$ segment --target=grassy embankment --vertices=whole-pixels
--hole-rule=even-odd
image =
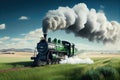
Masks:
[[[67,64],[49,65],[42,67],[26,68],[27,69],[17,70],[3,72],[0,72],[0,80],[120,80],[120,57],[113,57],[115,58],[110,57],[106,57],[96,58],[95,57],[91,59],[93,59],[95,63],[93,64],[73,64],[75,65]],[[20,68],[26,66],[30,66],[31,62],[29,58],[21,57],[23,58],[8,58],[2,57],[4,58],[0,58],[0,70],[12,68]]]

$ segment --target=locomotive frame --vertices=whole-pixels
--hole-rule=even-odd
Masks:
[[[47,41],[46,38],[47,34],[44,34],[44,38],[41,39],[39,43],[37,43],[37,48],[36,46],[37,49],[37,53],[39,54],[34,54],[34,56],[30,58],[33,60],[34,60],[33,63],[32,67],[33,66],[41,66],[49,64],[59,64],[60,60],[65,58],[65,56],[71,57],[72,56],[73,56],[77,49],[76,50],[75,45],[70,43],[71,42],[58,40],[56,38],[52,41],[51,42],[51,38],[47,38],[49,39]]]

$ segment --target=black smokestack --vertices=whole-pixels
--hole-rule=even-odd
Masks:
[[[45,33],[43,34],[45,39],[47,38],[47,33]]]
[[[81,3],[77,4],[73,7],[72,8],[68,7],[59,7],[58,9],[54,10],[49,10],[45,17],[44,16],[43,23],[43,33],[47,33],[49,29],[52,30],[57,30],[64,29],[67,33],[71,32],[75,34],[75,36],[80,36],[78,37],[86,38],[90,41],[99,41],[97,42],[102,41],[103,43],[110,42],[115,42],[115,41],[120,39],[120,23],[116,21],[108,21],[104,13],[105,12],[97,12],[95,9],[91,8],[93,9],[88,9],[87,5],[84,3]]]

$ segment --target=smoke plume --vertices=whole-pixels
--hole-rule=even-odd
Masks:
[[[104,13],[102,12],[96,12],[96,10],[94,9],[88,9],[85,3],[80,3],[76,5],[72,8],[66,7],[59,7],[58,9],[54,10],[49,10],[45,17],[44,16],[43,23],[43,32],[46,33],[47,33],[49,29],[51,30],[55,30],[64,29],[67,33],[72,32],[76,35],[74,36],[80,36],[78,37],[86,38],[90,41],[94,41],[94,40],[99,42],[100,41],[104,42],[102,43],[111,42],[116,42],[114,41],[118,40],[120,33],[120,23],[119,23],[116,21],[108,21]]]
[[[95,62],[89,58],[81,59],[83,58],[79,58],[76,56],[67,58],[69,57],[65,56],[65,59],[61,60],[60,63],[61,64],[93,64]]]

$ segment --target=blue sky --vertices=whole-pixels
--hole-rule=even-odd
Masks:
[[[60,6],[67,6],[72,7],[76,4],[81,3],[85,3],[89,9],[93,8],[97,10],[95,11],[100,11],[100,10],[104,11],[105,14],[108,20],[110,21],[114,20],[120,23],[120,7],[119,5],[120,1],[118,0],[42,0],[44,1],[38,0],[0,0],[0,39],[0,48],[34,48],[42,35],[41,26],[42,28],[42,20],[48,11],[49,10],[57,9]],[[67,34],[63,31],[57,31],[53,32],[49,32],[48,36],[54,38],[56,37],[57,38],[70,41],[70,42],[75,43],[80,47],[82,47],[79,49],[92,49],[96,50],[101,49],[108,49],[106,46],[101,43],[94,42],[90,42],[86,39],[83,39],[78,37],[74,37],[74,35],[72,34]]]

